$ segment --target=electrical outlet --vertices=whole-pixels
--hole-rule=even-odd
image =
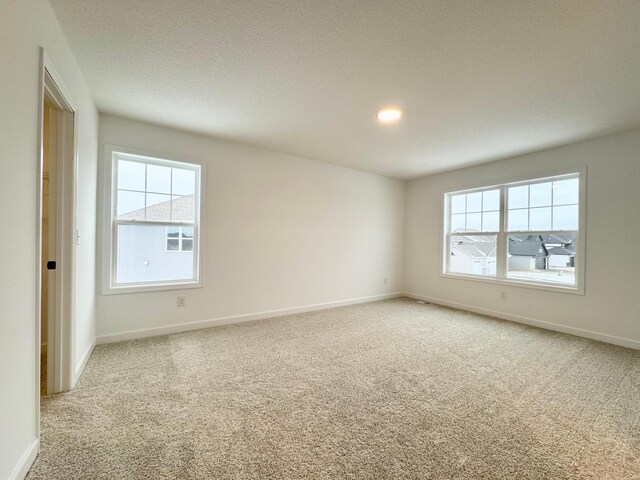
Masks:
[[[186,305],[186,297],[184,296],[178,296],[177,299],[177,306],[180,307],[185,307]]]
[[[505,291],[500,291],[499,294],[499,298],[502,300],[507,300],[507,292]]]

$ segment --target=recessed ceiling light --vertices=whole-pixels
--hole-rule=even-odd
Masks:
[[[397,107],[389,107],[380,110],[377,115],[378,120],[382,123],[388,124],[393,123],[399,121],[402,115],[402,110]]]

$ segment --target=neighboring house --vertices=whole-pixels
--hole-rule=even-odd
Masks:
[[[575,235],[565,234],[566,235],[551,234],[535,235],[510,235],[508,245],[508,266],[510,270],[543,270],[551,268],[563,268],[575,266]]]
[[[159,202],[146,208],[142,208],[126,213],[120,214],[117,219],[124,220],[145,220],[172,221],[182,221],[193,222],[195,215],[195,199],[194,195],[178,196],[174,196],[172,201],[169,195],[155,195],[158,197],[166,197],[166,201]]]
[[[119,282],[130,283],[147,281],[184,280],[193,278],[193,226],[141,225],[121,225],[119,233],[119,246],[117,272]],[[170,221],[194,221],[194,196],[174,197],[173,201],[168,200],[149,207],[119,215],[120,220],[144,220],[146,215],[146,220]]]
[[[496,271],[496,245],[494,240],[483,236],[465,235],[455,235],[455,241],[452,243],[449,267],[451,272],[461,272],[479,275],[495,275]]]

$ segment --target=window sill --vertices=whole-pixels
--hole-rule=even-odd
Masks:
[[[177,282],[175,283],[149,284],[141,285],[132,285],[112,287],[108,287],[104,288],[102,294],[105,295],[130,294],[139,293],[146,293],[164,291],[171,291],[188,289],[203,288],[202,282]]]
[[[537,282],[528,282],[509,279],[495,278],[461,274],[449,273],[441,273],[440,277],[445,278],[476,282],[489,283],[498,285],[502,285],[521,288],[540,290],[558,293],[563,293],[577,295],[584,295],[584,289],[576,286],[565,286],[561,285]]]

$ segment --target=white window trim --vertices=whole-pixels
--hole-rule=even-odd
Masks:
[[[203,186],[206,180],[206,171],[204,162],[196,160],[161,154],[144,150],[108,144],[104,144],[103,157],[103,187],[102,191],[103,205],[101,212],[101,221],[102,229],[101,242],[102,258],[100,275],[102,280],[102,294],[106,295],[200,288],[204,287],[204,249],[205,241],[204,208],[206,204],[205,194]],[[114,155],[145,157],[157,163],[159,161],[168,165],[185,164],[199,165],[200,169],[196,187],[196,195],[200,196],[196,206],[194,232],[194,257],[195,280],[176,281],[152,283],[131,283],[124,285],[115,285],[111,282],[115,277],[115,251],[116,247],[114,223],[114,201],[113,197],[114,175]],[[165,226],[167,222],[158,222]]]
[[[546,172],[520,177],[458,187],[448,188],[441,193],[440,223],[441,241],[441,248],[440,277],[444,278],[501,285],[570,294],[585,295],[586,249],[586,200],[587,168],[583,166],[560,171]],[[519,184],[542,183],[553,177],[573,174],[579,175],[579,208],[577,237],[579,247],[575,257],[575,271],[576,285],[568,285],[539,281],[524,281],[506,277],[506,265],[507,257],[505,240],[509,234],[518,234],[518,232],[506,232],[506,188]],[[450,233],[448,224],[449,214],[448,195],[454,193],[469,193],[500,188],[500,232],[474,232],[475,235],[497,235],[496,278],[470,274],[448,273],[449,254],[448,243]],[[521,233],[531,233],[529,230]]]

